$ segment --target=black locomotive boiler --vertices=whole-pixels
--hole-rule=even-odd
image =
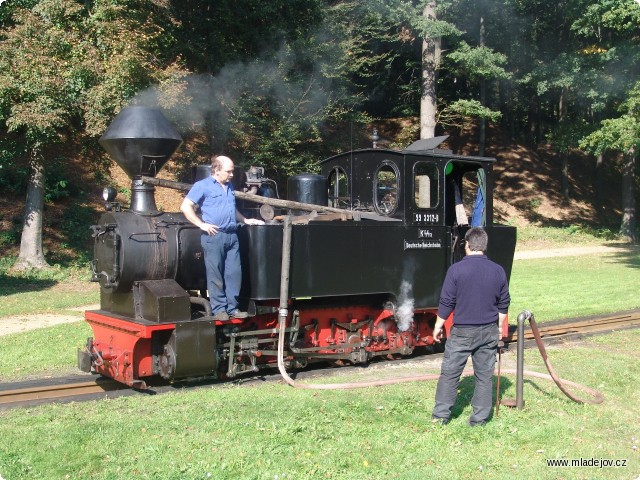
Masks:
[[[158,212],[154,198],[154,177],[182,142],[179,135],[157,109],[128,106],[114,120],[99,142],[132,179],[132,198],[128,210],[106,198],[108,210],[92,228],[94,241],[93,280],[100,283],[100,309],[84,313],[94,335],[78,355],[79,367],[143,389],[150,378],[158,376],[171,381],[203,377],[229,378],[277,363],[279,328],[283,326],[285,364],[299,368],[318,360],[364,363],[378,356],[398,357],[435,344],[432,336],[441,285],[448,267],[464,255],[464,233],[472,226],[485,226],[490,238],[488,255],[510,275],[516,239],[516,228],[493,223],[493,158],[459,156],[437,148],[444,138],[420,140],[404,150],[364,149],[345,153],[320,161],[321,173],[296,175],[288,180],[288,200],[274,199],[272,186],[255,167],[239,177],[243,184],[235,185],[238,203],[247,215],[262,215],[266,225],[242,226],[239,232],[243,270],[241,305],[250,312],[250,318],[213,321],[207,295],[200,231],[180,213]]]

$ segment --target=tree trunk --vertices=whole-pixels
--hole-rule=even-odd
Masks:
[[[632,148],[624,155],[622,172],[623,176],[622,181],[622,201],[623,215],[620,230],[620,235],[622,239],[630,243],[637,243],[636,221],[635,175],[636,163],[635,149]]]
[[[479,129],[479,155],[483,157],[485,153],[486,133],[486,119],[484,118],[480,118]],[[483,107],[487,106],[486,105],[486,79],[481,77],[480,84],[480,102]],[[479,43],[481,47],[485,47],[485,30],[484,19],[481,15],[480,20],[480,24]]]
[[[28,182],[26,200],[23,218],[23,226],[19,256],[13,267],[14,270],[25,270],[31,268],[45,268],[49,267],[43,254],[42,239],[43,214],[45,187],[45,171],[44,164],[40,155],[34,152],[30,162],[30,174]]]
[[[569,169],[568,165],[569,159],[569,154],[567,140],[563,138],[561,156],[561,169],[560,173],[561,177],[561,189],[563,197],[568,201],[570,196],[569,187]],[[566,102],[564,101],[566,89],[563,87],[560,94],[558,105],[558,123],[561,124],[564,122],[566,114]]]
[[[536,150],[537,148],[536,137],[535,133],[536,127],[536,120],[537,116],[536,107],[537,109],[536,95],[532,94],[529,100],[527,119],[527,144],[531,149]]]
[[[564,199],[568,201],[570,197],[569,186],[569,154],[566,150],[561,153],[561,191]]]
[[[435,131],[437,111],[437,99],[436,95],[437,71],[440,62],[441,48],[441,38],[425,38],[423,39],[422,52],[422,92],[420,110],[420,139],[435,138]],[[423,16],[428,19],[432,20],[436,20],[436,1],[432,0],[426,5],[423,11]]]
[[[600,223],[604,223],[606,218],[605,214],[604,201],[604,183],[603,179],[604,171],[604,153],[599,153],[596,159],[595,174],[595,207]]]

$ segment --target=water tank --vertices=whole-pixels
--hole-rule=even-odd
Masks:
[[[310,204],[324,206],[328,206],[328,194],[327,179],[322,175],[307,173],[298,175],[288,178],[288,200]]]

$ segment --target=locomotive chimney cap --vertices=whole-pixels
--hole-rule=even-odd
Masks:
[[[182,142],[182,138],[159,109],[141,106],[128,106],[119,112],[98,142],[131,178],[143,175],[154,177],[158,173]]]

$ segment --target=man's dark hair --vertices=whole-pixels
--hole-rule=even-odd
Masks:
[[[488,236],[486,232],[483,228],[479,227],[474,227],[467,231],[465,235],[465,239],[471,251],[479,251],[486,252],[488,244]]]

